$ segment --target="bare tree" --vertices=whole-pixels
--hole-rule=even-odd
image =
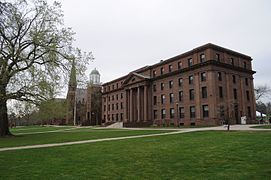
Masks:
[[[270,96],[271,92],[271,88],[269,86],[265,85],[260,85],[258,86],[254,89],[255,93],[255,97],[256,101],[258,101],[262,98],[265,98]]]
[[[42,100],[55,96],[62,87],[68,75],[67,71],[71,66],[72,61],[76,62],[78,68],[78,72],[83,72],[87,63],[92,59],[91,53],[82,53],[81,50],[77,49],[72,46],[74,32],[70,28],[66,28],[63,23],[63,14],[61,10],[61,4],[55,1],[53,5],[48,4],[46,0],[14,0],[13,2],[5,1],[0,1],[0,136],[11,135],[8,127],[7,100],[12,99],[37,103]]]

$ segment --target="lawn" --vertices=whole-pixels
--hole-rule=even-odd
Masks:
[[[271,125],[260,125],[258,126],[254,126],[250,128],[253,128],[266,129],[271,129]]]
[[[32,134],[22,134],[21,135],[22,131],[13,131],[14,137],[0,138],[0,148],[6,147],[10,147],[28,145],[46,144],[51,143],[56,143],[76,141],[83,140],[95,139],[115,137],[131,136],[135,135],[154,134],[164,132],[170,132],[167,130],[136,130],[114,129],[104,129],[82,128],[77,128],[71,129],[71,127],[61,129],[66,131],[60,131],[59,127],[43,127],[38,131],[38,128],[34,128],[26,129],[27,133],[34,133]],[[47,132],[49,131],[53,131],[58,130],[55,132]],[[38,133],[38,132],[42,132],[43,133]]]
[[[271,170],[270,166],[271,162],[271,132],[227,132],[210,131],[206,132],[197,132],[164,136],[133,139],[77,145],[50,148],[34,149],[1,152],[0,157],[0,179],[32,179],[135,179],[270,179]]]
[[[10,130],[11,132],[16,135],[23,134],[31,133],[44,132],[59,130],[70,129],[75,127],[69,126],[55,126],[57,127],[51,126],[24,126],[26,127],[22,127],[12,128]]]

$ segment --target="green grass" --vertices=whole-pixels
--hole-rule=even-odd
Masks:
[[[31,133],[43,132],[59,130],[70,129],[74,127],[68,126],[61,126],[57,127],[51,126],[25,126],[27,127],[12,128],[10,129],[11,133],[16,134],[14,135],[18,134]]]
[[[136,135],[151,134],[164,132],[168,132],[170,131],[156,130],[133,130],[111,129],[101,129],[81,128],[76,128],[78,129],[74,129],[65,131],[36,134],[32,134],[17,135],[14,133],[16,136],[12,137],[2,138],[0,138],[0,148],[7,147],[11,147],[27,145],[34,145],[41,144],[56,143],[67,142],[83,140],[96,139],[105,138],[116,137],[131,136]],[[46,130],[45,129],[50,129],[50,127],[48,127],[41,131],[42,132],[46,132]],[[36,130],[35,132],[31,132],[36,133]]]
[[[254,126],[250,128],[253,128],[266,129],[271,129],[271,125],[261,125],[259,126]]]
[[[86,144],[49,148],[9,151],[0,153],[0,179],[105,179],[205,179],[270,179],[271,170],[270,166],[271,162],[271,132],[222,132],[210,131],[208,132],[198,132],[156,137],[152,137]]]

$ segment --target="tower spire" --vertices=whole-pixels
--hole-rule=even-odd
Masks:
[[[75,62],[73,58],[72,65],[70,74],[69,85],[70,86],[77,86],[76,73]]]

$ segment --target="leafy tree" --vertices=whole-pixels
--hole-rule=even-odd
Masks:
[[[69,28],[65,27],[63,21],[63,14],[61,10],[61,4],[55,1],[53,5],[48,4],[46,0],[15,0],[11,1],[1,1],[0,4],[0,136],[5,136],[11,134],[8,127],[7,101],[11,99],[22,101],[26,101],[34,103],[38,103],[43,100],[54,97],[62,87],[67,78],[67,71],[71,66],[72,61],[75,61],[78,71],[82,73],[85,69],[85,65],[92,59],[91,53],[84,53],[72,46],[74,32]]]
[[[35,116],[37,116],[34,118],[41,120],[42,122],[42,124],[49,123],[55,120],[63,120],[68,113],[68,103],[63,99],[49,99],[51,100],[44,101],[40,104],[39,109],[39,110]]]

